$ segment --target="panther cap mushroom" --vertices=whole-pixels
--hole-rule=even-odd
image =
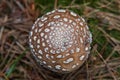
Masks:
[[[71,11],[62,9],[57,9],[47,13],[40,18],[37,19],[32,27],[32,29],[29,36],[29,43],[32,53],[37,61],[41,65],[53,71],[58,72],[70,72],[75,70],[79,68],[87,58],[90,52],[90,44],[92,41],[92,36],[86,23],[84,19],[75,13]]]

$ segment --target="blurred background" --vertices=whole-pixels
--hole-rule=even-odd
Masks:
[[[86,22],[87,22],[91,32],[92,32],[93,37],[93,41],[91,45],[92,46],[91,51],[91,53],[89,57],[83,65],[82,67],[75,71],[67,74],[60,74],[54,73],[41,67],[37,65],[33,58],[29,49],[28,40],[29,32],[34,22],[37,18],[54,9],[55,1],[53,0],[0,0],[0,80],[120,80],[120,0],[58,0],[57,7],[59,9],[68,9],[75,12],[76,13],[85,18]]]

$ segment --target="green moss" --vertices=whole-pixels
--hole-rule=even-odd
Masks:
[[[117,70],[119,73],[118,75],[120,76],[120,67],[118,67]]]
[[[120,40],[120,31],[116,30],[110,30],[109,32],[110,36],[114,37],[116,39]]]

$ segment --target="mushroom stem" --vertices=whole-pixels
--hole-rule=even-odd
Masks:
[[[55,0],[54,5],[54,9],[57,9],[57,6],[58,0]]]

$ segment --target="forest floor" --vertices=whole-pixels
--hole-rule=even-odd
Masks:
[[[73,72],[65,74],[61,74],[55,73],[38,66],[30,52],[28,42],[29,31],[30,31],[33,24],[36,19],[46,13],[54,9],[54,0],[4,0],[0,0],[0,80],[120,80],[120,0],[58,0],[57,8],[68,9],[73,11],[83,17],[84,17],[88,24],[93,36],[93,41],[91,45],[91,52],[88,59],[86,61],[79,69]]]

